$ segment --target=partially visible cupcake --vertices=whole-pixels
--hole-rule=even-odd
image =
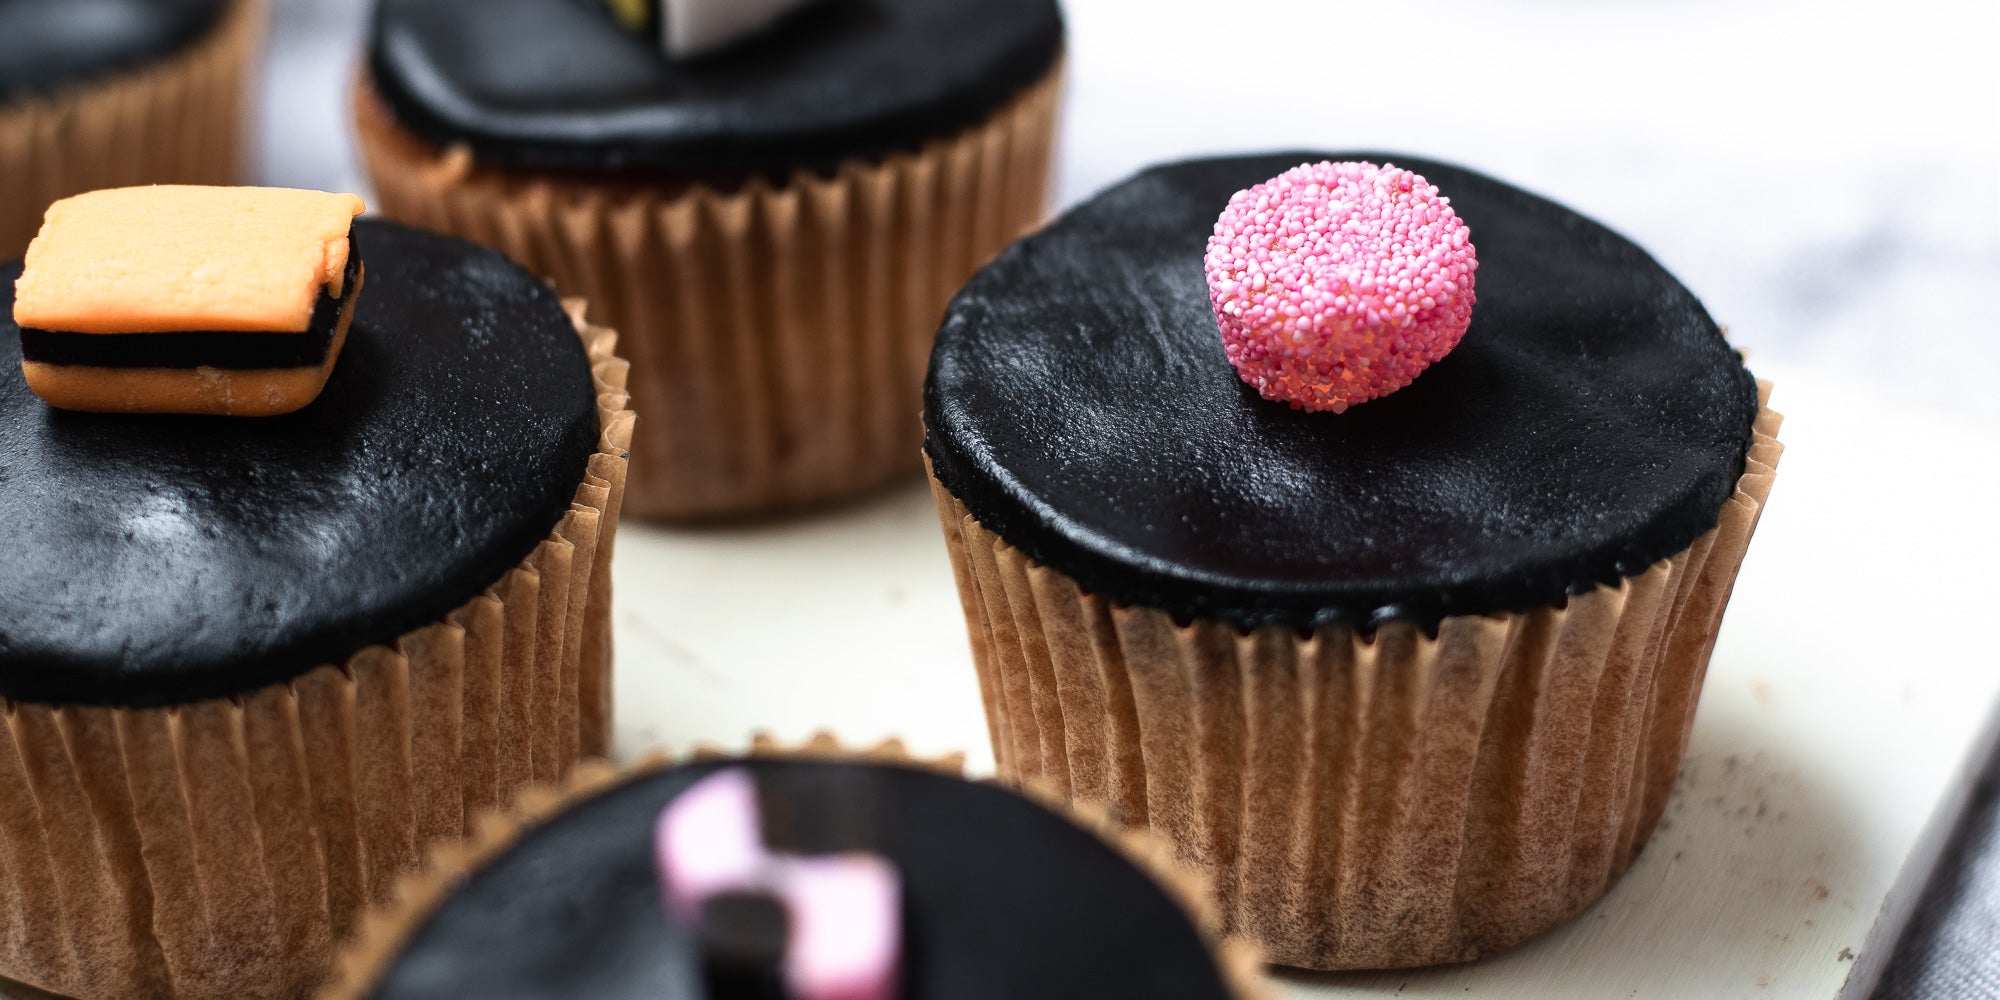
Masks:
[[[680,519],[763,513],[852,497],[917,472],[919,388],[940,310],[974,269],[1044,215],[1065,30],[1053,0],[379,0],[355,105],[361,146],[385,215],[494,245],[590,301],[626,338],[635,403],[650,427],[635,454],[631,514]]]
[[[1467,960],[1501,951],[1579,912],[1624,872],[1657,823],[1673,786],[1719,622],[1774,475],[1779,417],[1698,300],[1637,246],[1561,206],[1468,170],[1398,155],[1296,153],[1171,163],[1113,187],[1002,255],[959,294],[939,335],[926,394],[927,449],[1002,773],[1107,802],[1165,836],[1213,880],[1230,929],[1256,937],[1278,963],[1322,969],[1398,967]]]
[[[44,209],[59,198],[95,189],[153,183],[227,184],[237,180],[244,158],[249,79],[263,29],[263,0],[0,0],[0,193],[0,260],[20,255],[35,234]]]
[[[1201,912],[1201,890],[1156,841],[1120,830],[1097,810],[1055,810],[995,785],[963,780],[954,765],[919,764],[893,744],[863,756],[824,738],[797,752],[762,744],[748,757],[646,763],[625,774],[592,765],[557,793],[529,795],[509,814],[487,818],[475,845],[441,845],[430,870],[410,881],[397,905],[376,913],[348,951],[324,1000],[446,998],[702,998],[787,996],[807,1000],[1016,1000],[1142,996],[1154,1000],[1227,1000],[1261,995],[1253,950],[1214,938]]]
[[[612,335],[495,251],[386,223],[355,220],[360,198],[304,191],[163,186],[95,192],[55,204],[25,263],[0,266],[0,517],[8,526],[8,557],[0,562],[0,802],[0,976],[69,997],[296,997],[321,983],[335,942],[417,862],[419,844],[469,831],[469,817],[533,780],[558,781],[584,756],[604,752],[609,724],[609,566],[631,417]]]

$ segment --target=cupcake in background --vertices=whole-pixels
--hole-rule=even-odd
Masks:
[[[684,520],[762,513],[850,498],[917,472],[919,391],[930,341],[945,302],[978,265],[1042,218],[1049,181],[1064,32],[1055,0],[379,0],[355,104],[360,144],[385,215],[493,245],[590,301],[624,335],[635,405],[649,423],[633,462],[632,514]]]
[[[476,843],[440,845],[429,870],[409,880],[395,905],[377,911],[347,950],[324,1000],[429,1000],[473,996],[494,1000],[588,996],[608,1000],[786,997],[802,1000],[990,1000],[1146,997],[1150,1000],[1246,1000],[1262,996],[1254,948],[1214,938],[1197,879],[1173,863],[1163,844],[1115,825],[1098,809],[1045,805],[996,785],[963,780],[956,763],[915,762],[896,744],[857,754],[824,737],[799,750],[760,743],[748,756],[646,762],[625,773],[589,764],[560,790],[536,789],[506,813],[485,818]]]
[[[277,189],[155,186],[92,192],[53,204],[24,262],[0,267],[7,312],[0,330],[0,513],[10,524],[8,559],[0,563],[0,802],[0,896],[0,976],[65,996],[299,997],[321,983],[337,940],[417,862],[420,844],[469,832],[469,817],[606,749],[609,724],[609,563],[631,429],[613,336],[496,251],[382,222],[358,221],[359,197]]]
[[[237,180],[245,155],[244,137],[250,80],[263,31],[264,0],[0,0],[0,193],[0,260],[20,256],[39,227],[44,209],[60,198],[94,189],[153,183],[226,184]]]
[[[1715,635],[1776,469],[1778,416],[1700,302],[1637,246],[1561,206],[1465,169],[1398,156],[1297,153],[1171,163],[1114,186],[995,260],[954,301],[939,335],[926,392],[927,449],[1002,775],[1104,802],[1167,838],[1213,881],[1228,928],[1257,939],[1277,963],[1318,969],[1388,968],[1463,961],[1502,951],[1580,912],[1623,874],[1658,822],[1677,775]]]

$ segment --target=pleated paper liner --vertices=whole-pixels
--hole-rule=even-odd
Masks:
[[[403,878],[392,903],[373,910],[342,952],[329,985],[320,992],[318,1000],[359,1000],[368,994],[428,917],[466,877],[495,859],[527,832],[551,818],[622,783],[673,767],[682,762],[658,753],[623,771],[601,761],[584,762],[561,787],[538,786],[525,789],[509,807],[480,816],[469,839],[442,841],[433,846],[426,869]],[[1273,994],[1263,983],[1259,950],[1245,939],[1220,934],[1201,875],[1175,860],[1172,846],[1145,832],[1119,824],[1101,804],[1073,803],[1032,784],[1022,790],[1038,802],[1099,836],[1154,880],[1185,909],[1211,945],[1226,984],[1237,1000],[1271,1000]],[[758,733],[748,754],[734,754],[712,747],[695,752],[692,761],[752,758],[848,760],[924,768],[952,777],[963,777],[963,755],[929,760],[913,756],[898,739],[866,749],[848,748],[832,735],[822,733],[803,744],[789,747]]]
[[[39,228],[46,208],[60,198],[96,189],[158,183],[235,184],[242,164],[251,70],[261,47],[265,18],[264,0],[234,0],[215,27],[189,48],[162,61],[103,80],[88,82],[51,94],[0,103],[0,245],[0,259],[20,257]]]
[[[558,781],[582,758],[605,753],[610,723],[609,569],[633,422],[612,330],[583,323],[581,303],[571,303],[597,384],[602,435],[568,513],[527,559],[445,619],[295,679],[236,697],[147,710],[6,703],[0,757],[0,959],[0,976],[73,997],[298,997],[322,982],[336,944],[370,904],[388,901],[396,877],[417,865],[419,845],[470,831],[469,818],[500,803],[530,781]]]
[[[1600,897],[1628,867],[1657,824],[1676,779],[1719,622],[1775,474],[1779,414],[1761,409],[1745,471],[1716,528],[1679,553],[1622,582],[1531,613],[1446,618],[1434,639],[1404,623],[1363,635],[1350,627],[1325,627],[1304,638],[1290,628],[1241,629],[1200,619],[1184,627],[1159,610],[1113,604],[1030,559],[982,526],[946,488],[932,480],[961,593],[999,767],[1006,780],[1046,782],[1065,795],[1108,802],[1126,819],[1162,834],[1211,879],[1228,929],[1257,939],[1276,963],[1312,969],[1382,969],[1465,961],[1502,951],[1569,918]]]
[[[710,518],[771,512],[859,495],[919,470],[920,392],[933,336],[949,299],[980,265],[1044,217],[1061,77],[1059,67],[984,124],[910,154],[849,164],[830,177],[800,174],[779,185],[758,178],[733,191],[666,182],[590,181],[510,172],[476,164],[464,146],[440,151],[399,127],[364,80],[355,94],[360,145],[377,190],[375,207],[387,216],[498,247],[533,270],[590,299],[624,335],[635,405],[649,423],[633,457],[630,515],[657,519]]]

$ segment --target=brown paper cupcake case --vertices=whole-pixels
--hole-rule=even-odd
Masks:
[[[151,66],[42,97],[0,103],[0,234],[0,259],[20,256],[38,229],[48,204],[63,197],[95,189],[157,183],[227,184],[236,182],[243,159],[243,137],[249,108],[248,77],[263,34],[265,0],[236,0],[213,31],[183,52]]]
[[[633,457],[630,514],[650,518],[686,519],[758,513],[856,495],[918,470],[920,389],[933,335],[949,298],[980,265],[1044,216],[1061,77],[1060,67],[980,127],[879,163],[850,163],[830,177],[800,174],[779,185],[758,178],[735,190],[511,173],[477,165],[464,147],[438,151],[398,126],[364,80],[355,95],[360,142],[384,215],[496,246],[561,286],[587,296],[624,335],[636,405],[650,423]]]
[[[1069,796],[1101,800],[1178,844],[1182,858],[1210,876],[1228,929],[1257,939],[1277,963],[1315,969],[1394,968],[1463,961],[1501,951],[1572,916],[1601,896],[1630,864],[1657,824],[1679,771],[1699,691],[1726,602],[1776,472],[1780,415],[1761,409],[1744,473],[1715,530],[1643,573],[1553,607],[1517,614],[1447,618],[1434,639],[1405,624],[1364,635],[1349,627],[1325,627],[1306,637],[1281,627],[1248,631],[1200,620],[1183,626],[1161,611],[1111,603],[1031,560],[982,526],[942,485],[932,480],[962,597],[999,767],[1005,779],[1043,781]]]
[[[380,977],[425,919],[466,875],[490,862],[532,827],[620,782],[674,766],[681,762],[665,754],[653,754],[624,771],[602,761],[585,761],[561,787],[542,785],[525,788],[508,807],[480,816],[469,839],[442,841],[433,846],[427,867],[402,879],[392,903],[372,911],[338,958],[332,979],[317,1000],[359,1000]],[[1101,804],[1069,801],[1032,782],[1021,791],[1101,837],[1149,875],[1186,908],[1213,945],[1227,985],[1238,1000],[1273,1000],[1262,978],[1259,949],[1243,938],[1220,935],[1201,875],[1175,860],[1173,848],[1152,834],[1119,824]],[[821,733],[794,747],[760,732],[745,755],[705,746],[690,755],[694,761],[739,757],[849,759],[927,768],[955,778],[963,775],[963,755],[927,759],[913,756],[900,740],[893,739],[864,750],[851,749],[829,733]]]
[[[527,782],[558,780],[584,757],[605,753],[610,723],[610,560],[633,422],[612,330],[583,323],[581,303],[570,303],[595,373],[602,435],[568,513],[528,559],[445,619],[287,682],[235,697],[155,710],[5,703],[6,739],[0,745],[0,900],[0,976],[75,997],[297,997],[322,981],[335,945],[369,904],[388,900],[396,876],[416,866],[420,844],[469,831],[469,817],[502,801]]]

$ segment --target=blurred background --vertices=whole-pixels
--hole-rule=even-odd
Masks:
[[[1750,355],[1834,374],[1901,399],[2000,424],[2000,322],[1978,300],[2000,291],[2000,23],[2000,3],[1927,0],[1873,3],[1802,0],[1435,0],[1422,4],[1316,0],[1066,0],[1073,50],[1087,55],[1072,61],[1058,204],[1067,205],[1149,163],[1203,153],[1284,148],[1401,150],[1464,163],[1575,206],[1645,245],[1698,294]],[[367,7],[365,0],[277,0],[261,113],[261,182],[365,191],[341,120]]]

